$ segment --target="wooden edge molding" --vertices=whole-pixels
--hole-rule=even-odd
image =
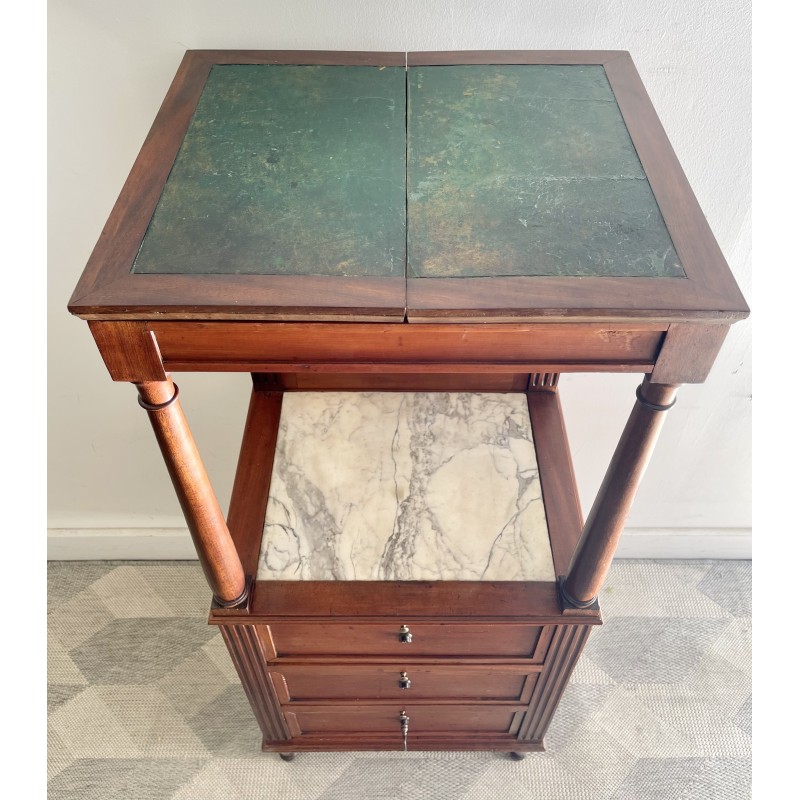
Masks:
[[[605,65],[606,74],[634,146],[688,279],[717,297],[717,309],[736,313],[740,319],[749,313],[749,309],[697,200],[629,53],[621,52],[618,58],[612,59]]]
[[[447,323],[434,325],[342,323],[241,322],[235,325],[215,321],[151,322],[163,358],[169,369],[207,369],[210,364],[242,369],[245,364],[261,365],[250,372],[305,372],[311,370],[334,372],[482,372],[490,368],[498,372],[557,373],[551,364],[578,367],[590,365],[623,371],[627,368],[648,372],[654,362],[668,326],[664,324],[543,324]]]
[[[466,372],[453,374],[427,373],[352,373],[304,371],[300,372],[254,373],[255,390],[263,392],[313,391],[317,392],[336,391],[383,392],[467,392],[520,393],[528,389],[529,375],[525,373]]]
[[[205,84],[210,66],[201,64],[189,51],[185,54],[135,161],[68,304],[71,313],[82,316],[81,309],[89,298],[128,275],[179,149]]]
[[[498,50],[494,51],[412,51],[407,53],[407,62],[409,67],[422,66],[468,65],[473,64],[495,65],[577,64],[604,64],[629,53],[619,50],[535,50],[531,51],[519,50]]]
[[[262,752],[290,753],[342,751],[396,751],[404,749],[398,736],[371,733],[367,734],[348,733],[350,734],[304,734],[284,743],[267,740],[262,741]],[[542,741],[522,741],[506,734],[486,735],[481,736],[449,733],[445,736],[428,735],[421,733],[409,738],[409,749],[417,751],[491,751],[510,753],[544,752],[545,748]],[[286,712],[287,720],[291,716],[290,712]]]
[[[550,625],[564,622],[590,624],[600,624],[600,619],[591,610],[577,618],[564,619],[559,601],[556,582],[425,581],[299,581],[263,580],[254,582],[249,612],[226,614],[224,618],[213,613],[209,619],[210,624],[244,624],[327,619],[331,622],[371,623],[414,617],[419,623],[428,619],[435,621],[445,616],[476,623],[487,621],[515,624]]]
[[[80,297],[71,301],[69,307],[70,313],[87,320],[198,320],[345,321],[402,323],[405,315],[405,279],[398,277],[359,277],[263,275],[183,274],[132,274],[130,267],[146,230],[146,225],[131,235],[136,242],[114,268],[110,261],[105,273],[107,279]]]
[[[211,65],[235,65],[282,64],[289,65],[398,66],[406,66],[406,51],[340,51],[308,50],[245,50],[197,49],[186,51],[194,60]]]
[[[609,326],[668,323],[679,321],[722,322],[732,323],[747,316],[749,311],[743,303],[722,295],[718,290],[697,278],[606,277],[509,276],[505,277],[422,278],[410,277],[407,282],[407,316],[410,323],[499,321],[541,323],[553,322],[596,323]]]

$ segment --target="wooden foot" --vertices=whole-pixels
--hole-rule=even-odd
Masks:
[[[516,761],[524,760],[527,756],[527,753],[521,752],[510,752],[509,755],[510,759]]]
[[[295,758],[296,753],[279,753],[280,758],[284,761],[289,762],[293,761]]]

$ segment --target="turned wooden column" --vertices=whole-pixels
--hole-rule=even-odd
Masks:
[[[168,377],[165,381],[136,383],[139,394],[139,404],[147,411],[186,520],[205,575],[217,603],[225,607],[233,607],[245,603],[247,591],[244,572],[237,552],[178,399],[178,388]]]
[[[584,609],[594,602],[605,580],[636,493],[649,460],[665,418],[665,412],[674,405],[678,385],[651,383],[646,375],[643,383],[636,389],[637,400],[623,432],[594,503],[571,561],[567,576],[561,582],[562,597],[567,605]]]

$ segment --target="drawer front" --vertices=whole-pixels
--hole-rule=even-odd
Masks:
[[[332,622],[326,623],[281,623],[259,626],[262,640],[270,657],[312,656],[392,656],[409,659],[421,656],[440,657],[521,658],[531,659],[534,663],[542,663],[546,647],[542,626],[515,624],[432,623],[407,623],[409,642],[400,641],[404,636],[401,623],[350,623]]]
[[[398,704],[375,706],[364,705],[297,706],[283,710],[293,735],[366,733],[397,734],[398,741],[402,741],[401,726],[401,714],[408,716],[408,741],[412,742],[415,734],[443,734],[455,732],[482,734],[488,733],[501,734],[516,733],[525,710],[519,706],[461,705],[425,705]]]
[[[480,668],[467,666],[453,667],[406,664],[400,663],[396,666],[372,665],[325,665],[283,664],[270,670],[270,676],[281,703],[323,700],[387,700],[412,701],[422,699],[472,699],[486,701],[518,701],[527,704],[535,685],[537,674],[486,667]]]

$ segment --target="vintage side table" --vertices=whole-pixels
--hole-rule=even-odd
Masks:
[[[538,750],[591,627],[601,622],[597,599],[647,460],[679,384],[704,382],[730,325],[749,313],[626,52],[498,52],[386,53],[189,51],[185,57],[70,302],[69,311],[86,320],[113,380],[133,382],[155,432],[213,596],[209,622],[220,627],[263,735],[263,750],[280,752],[369,749]],[[585,371],[643,373],[630,417],[587,520],[580,513],[558,395],[558,374]],[[181,409],[173,374],[182,371],[252,372],[253,388],[228,518],[223,517]]]

